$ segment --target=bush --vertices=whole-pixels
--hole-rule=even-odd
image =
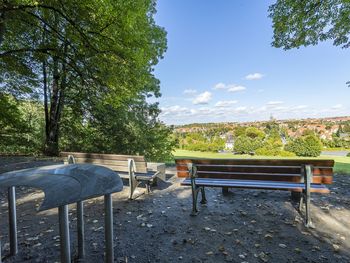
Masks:
[[[234,151],[240,154],[247,154],[251,152],[255,152],[258,148],[262,147],[262,140],[258,138],[253,139],[246,136],[239,136],[235,141],[234,147]]]
[[[348,152],[346,156],[349,157],[350,157],[350,151],[349,154]]]
[[[271,147],[271,145],[265,145],[264,147],[257,149],[255,153],[258,155],[267,156],[275,156],[290,157],[295,156],[295,153],[286,151],[281,149],[281,147]]]
[[[319,138],[314,135],[308,135],[304,137],[300,137],[291,142],[285,146],[285,150],[291,152],[295,153],[298,156],[312,157],[316,157],[320,155],[321,153],[322,148],[322,144]]]

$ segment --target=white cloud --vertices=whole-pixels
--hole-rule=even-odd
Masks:
[[[161,110],[163,116],[170,115],[176,115],[189,113],[191,111],[188,108],[179,106],[180,105],[173,105],[175,106],[166,107],[162,107]]]
[[[332,109],[338,110],[336,109],[340,109],[344,106],[341,104],[337,104],[332,107]]]
[[[210,92],[206,91],[200,94],[192,101],[194,105],[199,104],[208,104],[211,99],[212,95]]]
[[[242,106],[235,108],[235,110],[233,111],[238,112],[243,112],[247,111],[248,108],[244,106]]]
[[[254,73],[250,74],[249,73],[246,77],[245,75],[245,79],[250,80],[257,80],[263,78],[264,75],[260,73]]]
[[[300,105],[293,107],[293,109],[298,110],[302,110],[308,108],[308,106],[306,105]]]
[[[214,87],[213,89],[217,90],[218,89],[226,89],[226,85],[224,83],[220,82],[221,83],[217,83]]]
[[[215,105],[215,107],[220,107],[222,108],[232,106],[232,105],[237,103],[239,101],[233,100],[229,100],[231,101],[218,101]]]
[[[270,106],[274,106],[284,104],[284,102],[282,101],[269,101],[266,105]]]
[[[197,92],[197,90],[193,89],[188,89],[184,90],[183,94],[192,95],[196,94]]]
[[[226,90],[230,92],[234,92],[241,91],[246,89],[246,87],[240,85],[232,84],[227,84],[220,82],[221,83],[217,83],[213,88],[215,90]]]
[[[246,90],[246,87],[240,85],[236,85],[232,84],[233,85],[228,85],[228,91],[231,92],[236,92]]]

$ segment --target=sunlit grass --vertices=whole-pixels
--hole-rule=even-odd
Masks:
[[[293,159],[297,158],[306,159],[332,159],[335,161],[335,165],[334,172],[341,174],[350,174],[350,157],[327,156],[322,156],[314,158],[312,157],[287,157],[265,156],[261,156],[239,155],[235,155],[231,153],[224,153],[206,152],[202,152],[183,150],[177,150],[173,153],[176,158],[208,158],[231,159],[240,159],[244,158],[259,159]]]

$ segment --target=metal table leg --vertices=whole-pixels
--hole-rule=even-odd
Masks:
[[[16,207],[16,196],[15,187],[13,186],[8,188],[8,200],[9,220],[9,228],[10,248],[10,255],[15,256],[18,252],[17,231]]]
[[[59,212],[59,223],[60,239],[61,259],[61,263],[71,263],[70,244],[69,226],[68,213],[68,205],[63,205],[65,206],[61,206],[58,208]]]
[[[84,205],[83,201],[79,201],[81,202],[77,202],[77,223],[78,241],[78,259],[83,259],[85,256],[85,251],[84,224]]]
[[[112,263],[114,262],[114,258],[113,237],[113,212],[112,195],[110,194],[106,194],[105,196],[104,194],[104,199],[105,219],[105,240],[106,246],[105,251],[106,249],[106,255],[105,262],[108,263]]]

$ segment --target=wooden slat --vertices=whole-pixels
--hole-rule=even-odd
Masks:
[[[201,179],[196,179],[196,185],[200,186],[219,187],[242,188],[256,189],[277,190],[297,191],[301,191],[305,189],[305,185],[301,183],[285,183],[269,181],[234,180],[216,179],[217,180],[209,179],[211,180]],[[325,193],[329,193],[329,189],[323,185],[317,184],[311,184],[311,192]],[[186,179],[180,184],[185,185],[191,185],[190,179]]]
[[[310,159],[200,159],[192,158],[190,159],[176,159],[176,164],[185,164],[189,163],[200,164],[212,164],[235,165],[268,165],[289,166],[299,166],[303,164],[309,164],[314,166],[333,167],[334,165],[334,160]]]
[[[135,162],[136,168],[136,172],[143,173],[147,173],[147,168],[144,156],[119,155],[109,154],[99,154],[87,153],[65,152],[61,152],[61,156],[66,158],[70,155],[74,156],[76,163],[90,163],[98,165],[104,166],[118,172],[128,172],[128,159],[132,158]]]
[[[72,152],[61,152],[60,155],[62,157],[68,157],[68,155],[72,155],[76,158],[88,158],[95,159],[112,160],[127,161],[128,158],[130,158],[134,159],[135,162],[145,162],[145,160],[144,156],[130,155],[126,155],[106,154],[88,153]]]
[[[123,166],[127,168],[128,166],[128,161],[124,161],[108,160],[101,159],[83,158],[75,158],[76,163],[90,163],[98,165],[107,166]],[[142,172],[146,172],[147,170],[146,163],[144,162],[135,162],[136,168],[137,171]]]
[[[258,180],[263,180],[261,179],[268,180],[282,181],[291,182],[300,182],[302,178],[298,175],[299,176],[282,176],[274,174],[270,175],[271,176],[264,175],[263,178],[260,176],[256,176],[249,174],[220,174],[216,176],[218,177],[217,178],[227,179]],[[313,177],[313,182],[316,183],[328,184],[332,184],[333,177],[331,176],[320,176],[316,175],[314,176]],[[177,171],[178,177],[184,178],[188,178],[189,176],[188,172],[186,171]],[[210,174],[200,173],[202,174],[198,174],[199,178],[213,178],[215,174]]]
[[[209,171],[226,171],[252,173],[260,172],[273,173],[291,173],[300,174],[301,170],[301,166],[275,166],[277,167],[269,166],[265,166],[261,165],[261,166],[256,165],[252,166],[243,165],[231,166],[230,165],[226,166],[222,165],[218,166],[202,166],[198,165],[200,166],[196,166],[198,171],[204,170]],[[313,174],[316,175],[329,175],[329,176],[333,175],[333,171],[332,167],[313,167]],[[188,171],[187,165],[177,165],[177,171]]]

